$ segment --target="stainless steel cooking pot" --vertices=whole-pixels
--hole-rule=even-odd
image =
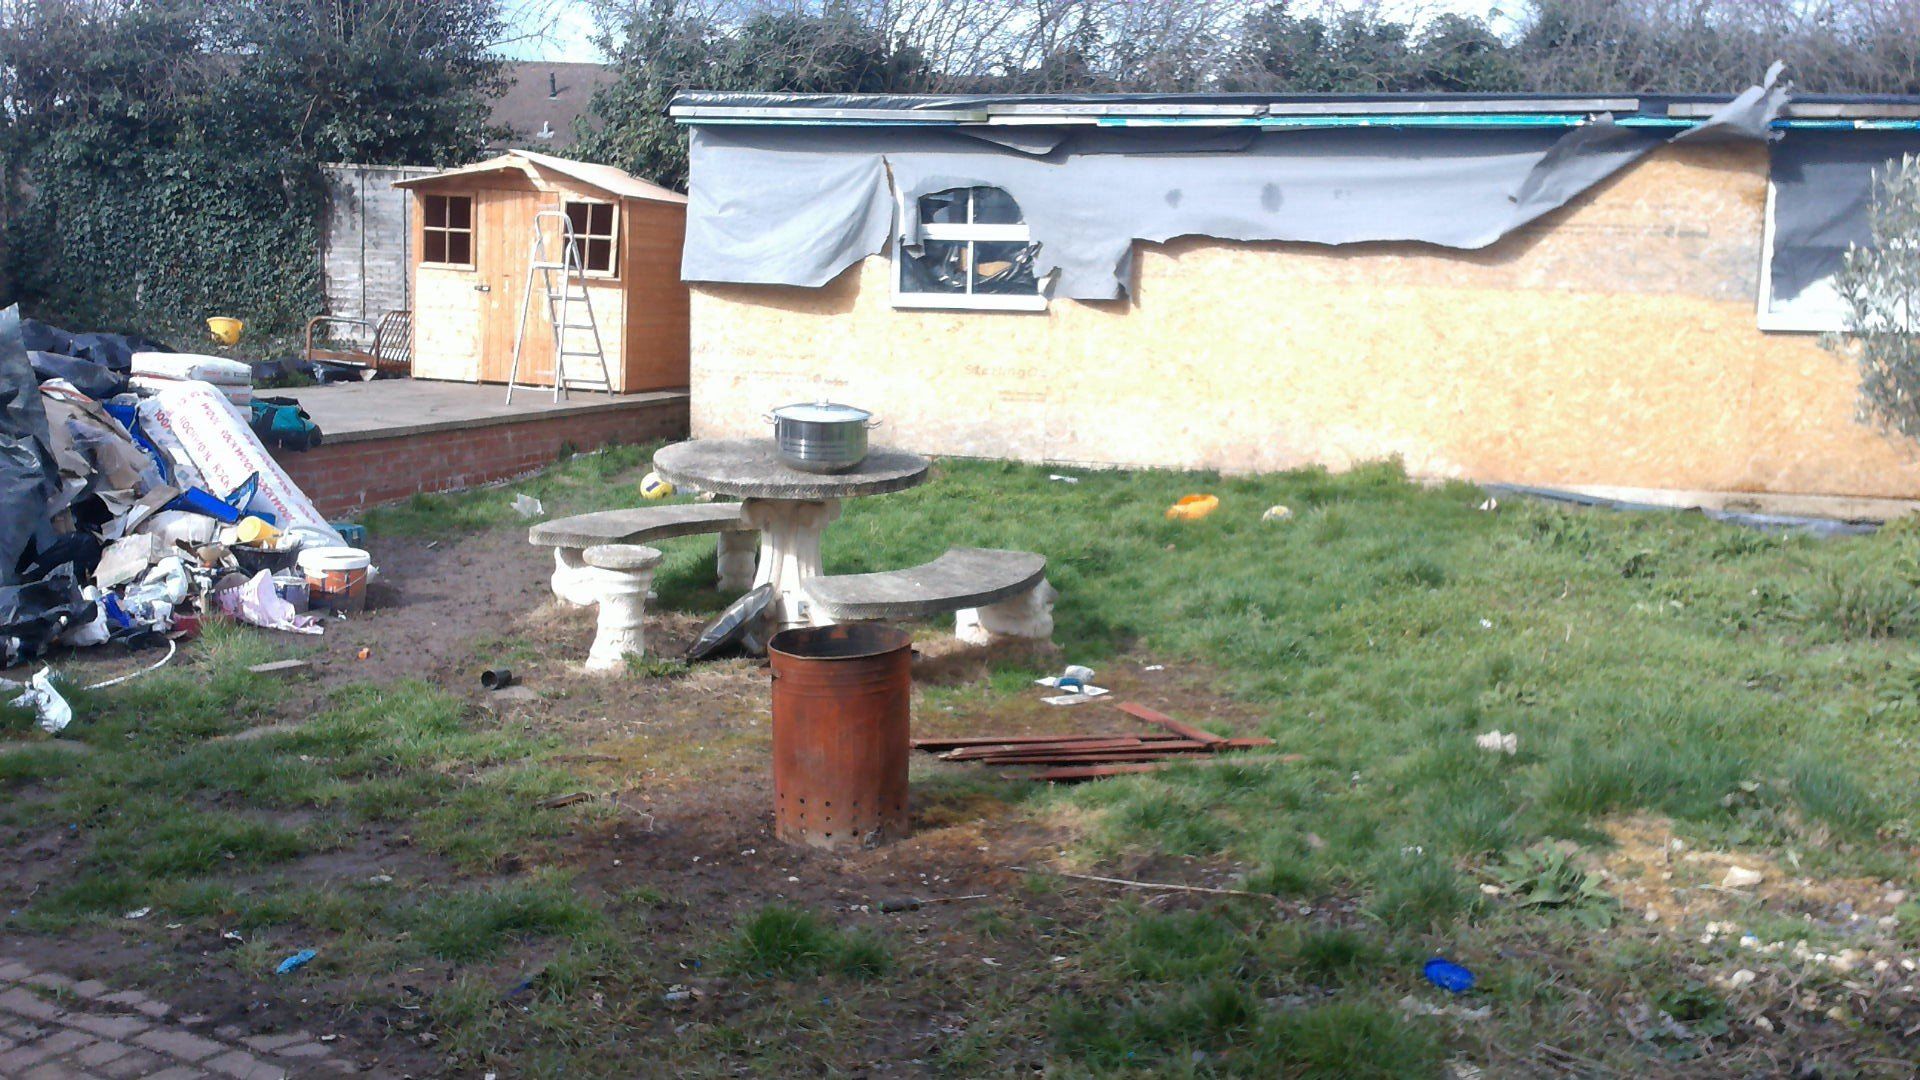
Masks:
[[[835,473],[849,470],[859,465],[866,455],[868,447],[868,429],[878,425],[867,411],[846,405],[823,401],[815,403],[794,403],[775,409],[765,418],[774,426],[778,456],[784,463],[798,470],[814,473]]]

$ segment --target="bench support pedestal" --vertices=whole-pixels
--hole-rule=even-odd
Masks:
[[[721,532],[718,537],[716,557],[717,589],[726,594],[742,594],[754,587],[756,556],[759,545],[758,537],[749,532]]]
[[[955,635],[963,642],[974,645],[986,645],[998,638],[1015,638],[1051,641],[1054,625],[1052,610],[1058,592],[1043,579],[1031,589],[997,603],[976,608],[960,609],[955,616]]]
[[[557,599],[566,604],[577,607],[590,606],[596,602],[596,595],[591,578],[591,570],[582,559],[582,549],[555,546],[554,550],[555,568],[550,580],[551,589]]]
[[[758,562],[752,586],[771,585],[775,593],[767,615],[775,630],[814,623],[810,615],[811,605],[801,582],[822,575],[821,536],[826,526],[840,517],[841,508],[839,500],[803,501],[747,499],[743,504],[741,521],[760,534]]]

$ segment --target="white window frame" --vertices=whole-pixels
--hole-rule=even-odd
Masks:
[[[1031,294],[973,293],[974,242],[1008,242],[1031,243],[1030,227],[1026,224],[921,224],[919,228],[921,239],[969,243],[967,291],[959,293],[911,292],[902,287],[906,258],[904,239],[896,232],[892,247],[892,305],[901,309],[1014,311],[1044,311],[1048,308],[1047,281],[1039,280],[1037,291]],[[906,222],[908,213],[918,215],[918,199],[910,207],[903,192],[896,199],[901,221]],[[969,193],[968,214],[970,219],[974,212],[974,200]]]
[[[580,254],[584,276],[595,279],[618,280],[620,263],[619,241],[621,210],[619,202],[576,196],[562,196],[560,203],[561,212],[566,214],[568,206],[575,204],[587,206],[612,206],[611,221],[611,233],[603,237],[595,235],[595,239],[605,238],[609,244],[609,270],[594,270],[586,267],[589,234],[576,233],[575,238],[580,247]],[[590,225],[592,212],[589,208],[587,214]]]
[[[1794,299],[1788,310],[1773,310],[1772,305],[1772,263],[1774,254],[1776,190],[1773,180],[1769,177],[1766,193],[1756,309],[1758,329],[1769,332],[1814,333],[1839,332],[1846,330],[1847,308],[1829,279],[1813,282]]]

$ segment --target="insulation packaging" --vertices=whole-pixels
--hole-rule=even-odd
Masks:
[[[196,381],[218,386],[230,402],[243,409],[252,401],[252,369],[250,364],[216,356],[179,353],[139,352],[132,355],[132,385],[137,389],[154,392],[165,388],[171,381]]]
[[[143,410],[149,433],[166,445],[156,429],[164,430],[200,474],[200,486],[220,494],[238,489],[252,477],[258,475],[257,489],[244,510],[270,515],[283,531],[303,533],[318,542],[337,544],[344,542],[264,447],[245,422],[236,416],[217,386],[189,380],[168,385],[155,394],[150,416]]]

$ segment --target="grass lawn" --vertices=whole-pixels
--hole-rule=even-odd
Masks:
[[[1052,790],[944,765],[916,778],[916,800],[940,807],[991,806],[991,833],[1045,827],[1065,836],[1060,867],[1231,885],[1274,900],[1125,893],[1047,875],[1010,876],[991,902],[943,916],[940,941],[769,896],[709,918],[651,880],[615,885],[581,847],[623,821],[617,806],[536,807],[581,785],[580,747],[537,715],[504,721],[449,688],[418,680],[328,687],[314,698],[244,668],[307,646],[247,629],[215,629],[169,669],[75,700],[82,754],[23,743],[0,756],[1,820],[19,847],[56,822],[82,838],[76,873],[57,888],[10,900],[9,930],[48,938],[130,928],[122,913],[143,905],[184,926],[239,930],[249,941],[217,961],[228,971],[258,972],[290,945],[325,940],[317,970],[336,1009],[381,1012],[409,985],[405,1033],[454,1073],[499,1066],[516,1075],[635,1075],[637,1059],[679,1073],[998,1074],[1041,1066],[1063,1075],[1324,1076],[1741,1074],[1908,1075],[1920,911],[1913,903],[1920,682],[1920,528],[1831,540],[1761,533],[1684,514],[1612,514],[1514,502],[1483,510],[1477,488],[1411,484],[1394,465],[1256,476],[1088,472],[1066,485],[1039,467],[945,460],[921,489],[851,502],[825,539],[829,572],[861,572],[924,562],[954,544],[1023,548],[1048,556],[1062,660],[1108,670],[1158,663],[1232,706],[1240,727],[1305,760],[1187,769]],[[520,529],[512,492],[540,494],[551,514],[632,502],[645,454],[630,450],[576,459],[513,489],[424,498],[368,516],[374,537],[400,540]],[[976,678],[920,688],[917,722],[946,709],[990,719],[1056,659],[1001,658]],[[711,539],[672,541],[658,583],[663,608],[713,609]],[[965,1024],[911,1048],[881,1031],[888,1004],[919,995],[964,1012]],[[371,885],[352,854],[396,837],[423,868],[416,888]],[[708,974],[724,979],[725,1012],[682,1020],[661,1004]],[[1421,964],[1441,954],[1476,971],[1478,988],[1454,1000],[1425,984]],[[1199,523],[1165,521],[1163,507],[1196,490],[1218,494],[1222,508]],[[625,677],[638,687],[692,678],[674,665],[643,665]],[[1478,748],[1476,734],[1515,733],[1515,754]],[[1757,886],[1722,886],[1733,865],[1763,872]]]

